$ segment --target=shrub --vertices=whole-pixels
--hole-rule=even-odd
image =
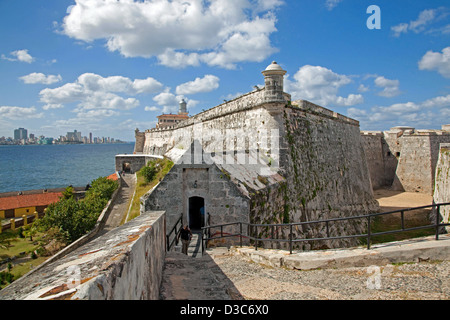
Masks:
[[[91,230],[95,225],[100,214],[115,190],[118,186],[118,182],[110,180],[104,177],[100,177],[91,183],[91,188],[87,191],[84,199],[78,201],[71,197],[67,198],[63,197],[57,202],[48,206],[46,214],[42,219],[37,220],[36,227],[43,231],[52,230],[57,233],[57,237],[67,244],[76,240]]]
[[[157,170],[155,166],[150,163],[150,166],[146,166],[141,169],[140,172],[142,176],[143,176],[146,183],[150,183],[154,178],[157,172]]]

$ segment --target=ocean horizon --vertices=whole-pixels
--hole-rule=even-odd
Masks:
[[[72,144],[50,145],[0,145],[0,193],[13,192],[42,189],[64,188],[70,185],[77,187],[85,186],[100,177],[108,176],[115,172],[115,154],[132,154],[134,150],[134,142],[126,143],[102,144]]]

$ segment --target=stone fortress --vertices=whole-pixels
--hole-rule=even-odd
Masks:
[[[275,61],[262,72],[265,79],[265,87],[246,94],[196,115],[173,126],[151,129],[142,132],[136,131],[135,155],[139,160],[151,156],[165,156],[174,161],[175,166],[152,192],[144,196],[141,202],[141,212],[160,210],[166,212],[167,225],[172,226],[182,213],[185,222],[195,229],[208,225],[215,225],[241,221],[263,224],[292,223],[362,215],[377,211],[378,205],[371,190],[383,187],[390,187],[397,190],[422,192],[432,194],[440,143],[450,142],[450,132],[447,125],[441,130],[418,130],[408,127],[397,127],[385,132],[359,132],[359,122],[305,100],[291,101],[291,96],[283,91],[283,78],[286,73]],[[351,220],[344,223],[334,223],[330,235],[362,234],[366,227],[366,223]],[[312,238],[323,237],[325,232],[323,226],[304,225],[295,229],[294,238]],[[316,247],[337,247],[356,244],[349,239],[316,243]],[[116,168],[121,169],[120,157]],[[141,160],[136,169],[146,162]],[[180,103],[180,110],[186,110]]]
[[[357,121],[304,100],[291,101],[291,96],[283,91],[283,79],[286,72],[274,61],[263,71],[265,86],[170,126],[162,126],[142,132],[135,130],[136,140],[134,155],[116,155],[116,171],[128,171],[135,172],[152,159],[166,157],[174,162],[174,166],[154,188],[141,198],[141,216],[79,247],[18,280],[0,292],[0,299],[158,299],[166,247],[166,235],[180,217],[195,230],[203,226],[239,222],[267,224],[306,222],[332,218],[351,217],[377,212],[379,208],[372,189],[389,186],[395,189],[430,193],[437,191],[435,202],[450,202],[449,168],[450,132],[447,125],[440,130],[417,130],[406,127],[393,128],[385,132],[361,132]],[[355,219],[330,223],[329,236],[362,234],[366,232],[367,220]],[[292,234],[282,234],[283,238],[319,238],[327,235],[324,224],[295,226]],[[302,242],[294,248],[301,250],[346,247],[358,244],[354,239],[336,239],[311,243]],[[262,228],[257,231],[257,237],[270,237],[269,231]],[[449,218],[449,212],[442,212],[445,223]]]

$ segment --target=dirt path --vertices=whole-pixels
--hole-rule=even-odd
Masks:
[[[374,191],[374,197],[380,203],[380,212],[386,212],[409,208],[431,205],[433,199],[431,195],[424,194],[420,193],[410,192],[393,191],[388,189],[380,189]],[[405,219],[411,226],[416,225],[424,225],[430,223],[429,216],[431,209],[421,209],[407,212],[405,215]],[[399,213],[382,216],[383,221],[388,224],[393,223],[398,223],[400,217],[400,213]]]

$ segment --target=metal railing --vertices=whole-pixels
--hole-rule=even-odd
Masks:
[[[174,244],[178,244],[178,236],[183,226],[183,215],[182,213],[179,219],[178,219],[170,231],[166,236],[166,251],[170,251],[172,248]],[[174,235],[173,239],[171,239],[169,238],[173,235]],[[178,226],[178,230],[177,228]]]
[[[224,238],[233,237],[240,237],[240,245],[242,248],[243,238],[254,241],[255,251],[258,247],[258,242],[276,242],[289,243],[289,250],[291,254],[295,243],[354,238],[367,238],[367,249],[370,249],[371,239],[376,236],[387,234],[397,233],[414,230],[435,228],[435,239],[439,240],[440,229],[446,226],[450,226],[450,223],[441,223],[440,208],[444,206],[450,206],[450,203],[443,203],[411,208],[407,208],[393,211],[348,217],[328,219],[324,220],[310,221],[288,224],[254,224],[246,222],[237,222],[211,226],[202,227],[202,249],[207,248],[208,241]],[[330,222],[353,220],[355,219],[362,219],[367,220],[367,233],[364,234],[350,235],[330,236]],[[428,208],[432,208],[436,217],[434,224],[405,228],[405,212]],[[401,229],[392,230],[372,233],[371,230],[373,218],[394,213],[400,213],[401,225]],[[325,224],[326,237],[316,238],[308,238],[294,239],[293,235],[294,227],[312,224]],[[288,239],[284,239],[274,238],[274,229],[289,228]],[[261,238],[256,236],[258,233],[258,228],[270,228],[271,232],[272,238]],[[223,233],[224,228],[230,226],[239,226],[239,233]],[[216,232],[211,237],[211,229],[220,229],[220,232]],[[243,234],[243,226],[247,226],[247,234]]]

